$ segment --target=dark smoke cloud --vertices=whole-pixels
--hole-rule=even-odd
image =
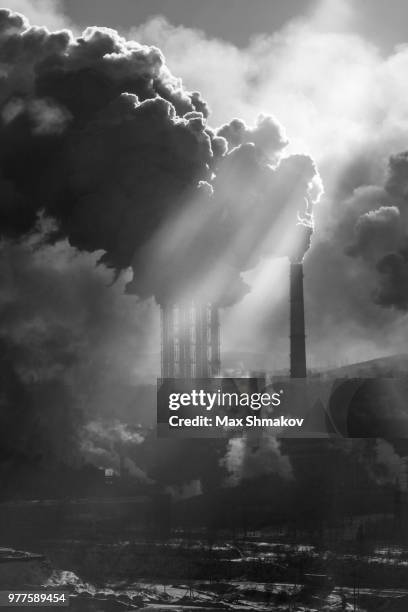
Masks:
[[[288,140],[275,118],[262,116],[253,128],[236,119],[215,131],[207,125],[209,110],[198,92],[188,92],[169,70],[160,50],[123,39],[117,32],[104,28],[89,28],[77,39],[68,31],[51,33],[44,28],[32,28],[22,16],[0,9],[0,61],[4,69],[0,81],[0,216],[2,289],[0,293],[0,339],[4,346],[4,430],[10,438],[2,440],[5,457],[12,448],[29,465],[34,456],[46,462],[74,462],[79,455],[105,467],[117,460],[116,436],[123,430],[120,420],[108,421],[112,411],[130,414],[136,403],[132,387],[131,364],[143,369],[143,348],[151,308],[136,298],[122,295],[126,279],[120,272],[132,266],[133,278],[126,290],[144,299],[154,296],[159,302],[185,293],[226,305],[236,302],[248,289],[240,276],[265,256],[284,255],[300,260],[309,246],[312,230],[312,207],[321,192],[315,163],[307,156],[283,156]],[[170,481],[182,462],[187,468],[180,471],[179,483],[203,479],[206,447],[189,463],[176,454],[172,463],[164,446],[154,453],[156,444],[147,439],[133,444],[130,468],[136,476],[141,468],[152,480]],[[106,268],[114,270],[118,282],[111,288]],[[210,458],[211,474],[219,464],[221,453]],[[278,241],[289,229],[290,239]],[[106,264],[95,269],[96,261]]]
[[[206,106],[197,92],[187,92],[168,70],[160,50],[125,40],[112,30],[88,27],[81,38],[74,39],[68,31],[53,33],[41,28],[30,28],[24,18],[3,9],[0,13],[0,59],[7,67],[7,76],[3,77],[0,92],[2,107],[1,137],[4,144],[0,158],[2,185],[1,227],[3,235],[15,236],[33,229],[38,213],[42,210],[57,221],[58,229],[51,238],[67,237],[73,246],[87,251],[104,250],[104,263],[118,270],[129,266],[136,249],[160,224],[161,220],[179,206],[201,180],[209,177],[209,165],[213,156],[210,133],[205,132]]]
[[[393,307],[399,310],[404,311],[408,309],[408,292],[407,288],[408,272],[408,233],[406,227],[408,216],[408,152],[403,152],[389,157],[388,170],[383,193],[383,201],[388,203],[375,209],[373,201],[366,201],[371,205],[372,209],[360,215],[355,222],[354,229],[354,243],[345,249],[347,254],[353,256],[359,256],[371,264],[378,274],[377,286],[373,291],[373,299],[376,304],[385,307]]]
[[[376,268],[380,276],[379,287],[375,294],[375,302],[384,307],[392,307],[404,311],[408,310],[408,292],[407,288],[408,272],[408,232],[406,228],[408,217],[408,152],[405,151],[391,157],[389,161],[388,175],[385,187],[387,193],[392,201],[396,204],[399,218],[399,228],[395,228],[398,221],[394,220],[394,244],[389,248],[387,253],[378,262]]]
[[[390,253],[379,260],[376,267],[380,276],[379,287],[375,295],[375,300],[377,304],[386,307],[394,307],[400,310],[404,311],[408,310],[408,290],[407,286],[408,280],[408,242],[405,247],[396,252]]]
[[[80,254],[64,242],[51,246],[43,245],[37,236],[18,244],[2,243],[0,253],[0,339],[2,367],[0,381],[1,415],[0,450],[0,477],[2,491],[14,490],[19,492],[19,484],[14,485],[17,472],[21,481],[20,493],[24,494],[35,473],[67,464],[75,469],[85,460],[103,467],[108,456],[84,451],[93,440],[87,427],[88,422],[107,422],[115,414],[115,428],[105,427],[111,439],[125,427],[121,423],[153,425],[148,413],[153,411],[155,363],[148,364],[149,348],[147,341],[153,314],[150,303],[139,303],[136,298],[124,295],[124,278],[112,287],[109,272],[102,266],[96,266],[97,255]],[[160,339],[153,336],[156,345]],[[151,388],[145,383],[151,380]]]
[[[261,115],[258,119],[257,124],[253,129],[249,128],[241,119],[234,119],[230,122],[220,127],[217,131],[217,135],[225,138],[228,143],[230,150],[245,143],[252,143],[264,153],[268,159],[273,159],[287,146],[288,141],[282,127],[273,117]]]
[[[347,250],[348,254],[354,256],[359,255],[368,259],[375,259],[379,254],[391,251],[400,243],[403,236],[403,228],[401,222],[401,215],[399,209],[395,206],[381,206],[380,208],[363,214],[358,219],[355,226],[355,242]]]
[[[258,247],[260,228],[270,227],[280,214],[291,224],[296,225],[299,208],[303,221],[311,216],[311,206],[302,204],[309,193],[316,170],[310,158],[298,156],[279,161],[287,140],[279,124],[271,117],[261,116],[254,129],[236,119],[216,132],[207,127],[208,108],[198,92],[189,92],[171,73],[160,50],[123,39],[114,29],[90,27],[77,39],[68,31],[50,33],[44,28],[30,27],[24,17],[3,9],[0,13],[0,59],[7,68],[0,90],[1,117],[0,134],[4,146],[0,155],[0,226],[3,237],[18,237],[33,230],[40,212],[56,221],[56,227],[46,238],[50,242],[67,237],[72,246],[88,252],[103,251],[101,261],[117,272],[132,265],[136,276],[129,289],[144,297],[152,295],[164,300],[169,291],[190,290],[201,276],[207,289],[214,264],[226,255],[221,246],[232,242],[231,232],[253,218],[251,232],[243,237],[244,253],[234,248],[227,255],[222,278],[226,288],[219,301],[235,301],[245,290],[239,276],[241,271],[250,267],[264,251]],[[167,222],[185,214],[197,202],[203,208],[192,221],[197,240],[192,244],[182,243],[155,262],[164,271],[149,273],[150,283],[138,275],[145,262],[142,258]],[[202,197],[204,184],[211,193],[210,182],[214,189],[212,197]],[[243,179],[251,185],[252,193],[242,189]],[[309,235],[301,248],[302,256],[308,245]],[[219,247],[210,252],[208,241]],[[243,198],[248,196],[248,204],[243,207]]]
[[[408,152],[405,151],[389,157],[388,176],[386,181],[385,188],[390,197],[394,199],[405,212],[408,207]]]

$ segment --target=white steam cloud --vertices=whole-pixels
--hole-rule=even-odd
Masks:
[[[235,486],[244,480],[275,473],[286,479],[292,477],[292,469],[290,461],[288,457],[281,454],[279,440],[274,436],[264,431],[258,440],[254,441],[244,437],[240,438],[233,438],[229,440],[226,455],[221,461],[221,465],[227,470],[228,474],[226,485]]]

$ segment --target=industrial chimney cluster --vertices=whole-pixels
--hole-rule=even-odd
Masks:
[[[220,374],[220,334],[219,313],[218,306],[211,304],[198,304],[193,301],[187,301],[178,303],[167,303],[161,306],[161,378],[211,378]],[[306,363],[305,326],[303,284],[303,264],[299,262],[290,262],[290,378],[305,378],[307,374]]]
[[[161,307],[161,361],[162,378],[211,378],[220,374],[220,346],[219,309],[213,304],[198,304],[192,301],[178,303],[167,303]]]

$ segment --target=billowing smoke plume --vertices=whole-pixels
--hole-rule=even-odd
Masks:
[[[283,478],[292,478],[292,470],[290,459],[286,456],[281,454],[279,442],[275,436],[264,432],[260,438],[255,444],[244,438],[233,438],[229,440],[227,453],[220,463],[228,472],[227,484],[231,485],[235,485],[247,479],[263,476],[273,473],[278,474]]]
[[[133,268],[133,278],[126,290],[144,299],[153,296],[160,302],[187,294],[227,305],[238,301],[247,290],[240,273],[253,268],[262,257],[282,255],[301,260],[309,246],[313,227],[313,205],[322,190],[313,160],[305,155],[285,156],[286,134],[274,117],[261,115],[253,128],[236,118],[215,130],[208,126],[209,109],[199,93],[187,91],[180,80],[172,75],[160,50],[125,39],[112,29],[91,27],[76,39],[67,29],[52,33],[45,28],[31,27],[23,16],[0,9],[0,135],[3,145],[0,152],[0,236],[4,239],[5,275],[11,276],[1,305],[4,324],[0,332],[9,340],[10,377],[5,406],[4,429],[35,431],[37,435],[9,442],[29,463],[47,447],[41,436],[57,440],[46,452],[61,460],[72,460],[80,440],[82,456],[101,467],[115,467],[124,452],[128,471],[143,480],[145,474],[131,458],[146,447],[144,442],[118,440],[121,426],[98,420],[93,413],[94,403],[106,404],[103,384],[98,387],[101,371],[113,373],[111,364],[101,362],[114,349],[115,341],[101,334],[101,329],[113,325],[118,344],[124,332],[117,320],[110,319],[105,275],[94,278],[78,258],[78,252],[90,253],[118,276],[124,269]],[[47,410],[39,416],[30,411],[31,399],[20,403],[22,412],[14,415],[15,397],[35,397],[33,384]],[[72,273],[61,265],[60,252],[72,260]],[[54,431],[65,432],[66,445],[60,445]],[[260,455],[275,456],[268,442]],[[195,470],[185,481],[198,482]],[[30,303],[22,307],[25,291]],[[55,412],[57,394],[63,398]]]
[[[67,236],[72,245],[87,251],[104,250],[104,263],[118,270],[129,266],[136,249],[158,226],[163,217],[177,207],[199,180],[208,177],[208,167],[213,155],[210,137],[203,127],[208,110],[198,94],[184,91],[180,82],[171,75],[159,50],[122,39],[116,32],[106,29],[88,28],[80,39],[73,39],[69,31],[52,33],[40,28],[30,28],[22,16],[3,10],[0,14],[0,57],[8,72],[0,89],[2,153],[0,163],[2,179],[1,227],[3,236],[18,236],[33,229],[40,209],[56,220],[58,228],[49,239]]]
[[[374,301],[379,305],[386,307],[393,307],[404,311],[408,309],[408,234],[406,227],[408,216],[408,152],[403,152],[391,157],[389,161],[388,174],[384,189],[381,194],[384,204],[364,212],[357,218],[354,228],[354,243],[345,250],[349,255],[361,257],[373,266],[378,274],[378,287],[373,293]],[[376,199],[368,197],[366,202],[367,206],[372,206]],[[375,188],[365,188],[365,192],[372,196],[375,192]]]
[[[355,243],[348,250],[349,255],[359,255],[369,260],[375,260],[379,253],[390,251],[394,249],[396,245],[402,241],[403,237],[403,228],[401,224],[401,217],[399,209],[395,206],[381,206],[380,208],[363,214],[358,219],[355,226]]]
[[[144,439],[143,435],[136,429],[134,429],[116,420],[110,422],[94,421],[87,423],[83,430],[81,446],[81,452],[85,460],[101,468],[110,469],[114,468],[119,475],[124,469],[127,473],[140,481],[147,482],[152,482],[146,475],[143,470],[138,467],[130,456],[134,447],[142,443]]]
[[[39,482],[33,475],[45,470],[56,470],[63,464],[80,469],[84,458],[98,466],[105,467],[98,454],[84,453],[83,441],[90,438],[85,424],[97,420],[107,424],[106,430],[114,441],[111,425],[113,406],[116,419],[126,423],[151,425],[153,417],[146,417],[149,406],[153,406],[155,387],[135,386],[136,382],[149,380],[146,338],[150,330],[149,303],[137,303],[135,298],[124,295],[124,279],[110,287],[110,273],[102,266],[95,267],[97,257],[78,253],[64,241],[52,246],[43,246],[37,235],[21,244],[3,244],[0,248],[0,276],[2,281],[0,295],[1,397],[0,478],[2,491],[25,489]],[[111,467],[116,468],[118,453],[113,447]],[[159,337],[152,337],[156,345]],[[152,367],[150,377],[156,371]],[[125,451],[134,447],[130,444]]]
[[[0,229],[3,237],[19,237],[35,230],[40,213],[55,220],[55,227],[45,238],[52,243],[65,237],[77,250],[104,252],[100,260],[118,273],[132,264],[135,278],[128,290],[144,298],[153,295],[160,301],[173,293],[200,292],[221,302],[235,301],[245,291],[239,273],[253,266],[261,255],[275,254],[302,257],[308,246],[312,225],[312,204],[319,192],[317,171],[308,156],[281,157],[287,140],[279,124],[272,117],[261,117],[253,130],[237,119],[215,131],[207,126],[208,108],[198,92],[188,92],[169,70],[161,51],[121,37],[112,29],[90,27],[77,39],[67,30],[51,33],[44,28],[31,28],[23,16],[4,10],[0,11],[0,59],[5,68],[0,89],[0,134],[3,144],[0,156]],[[279,223],[281,229],[295,228],[286,248],[269,232]],[[303,228],[297,240],[297,227]]]

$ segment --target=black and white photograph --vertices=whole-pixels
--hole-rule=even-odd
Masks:
[[[0,8],[0,608],[66,608],[74,612],[229,612],[408,612],[408,3],[400,0],[5,0]]]

